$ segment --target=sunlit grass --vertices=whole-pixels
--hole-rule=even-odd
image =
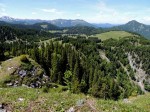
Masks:
[[[133,34],[123,31],[110,31],[108,32],[94,35],[94,37],[97,37],[102,40],[106,40],[111,38],[116,39],[117,39],[129,36],[133,36]]]
[[[36,112],[43,111],[62,112],[67,110],[71,107],[79,108],[81,112],[87,111],[90,107],[89,108],[86,104],[80,107],[77,107],[77,101],[81,100],[81,99],[85,101],[94,101],[93,106],[96,110],[98,112],[149,112],[150,110],[150,94],[148,94],[132,98],[128,98],[129,102],[127,103],[122,100],[117,101],[109,100],[98,99],[82,94],[73,94],[68,91],[61,91],[61,88],[51,88],[48,93],[45,93],[41,90],[43,89],[37,89],[22,87],[18,87],[16,88],[1,88],[0,91],[0,103],[5,103],[11,106],[13,111],[20,111],[24,112],[28,110]],[[19,97],[23,99],[23,101],[19,101]]]

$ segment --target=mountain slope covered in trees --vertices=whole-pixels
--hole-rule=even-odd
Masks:
[[[75,39],[67,37],[59,38],[52,40],[47,43],[43,43],[41,44],[32,42],[31,44],[29,41],[27,45],[25,41],[17,41],[10,44],[5,42],[1,43],[1,55],[5,59],[11,56],[18,56],[22,54],[28,54],[32,58],[38,63],[40,64],[45,71],[46,75],[50,78],[50,83],[57,83],[64,86],[67,86],[70,91],[74,93],[78,93],[82,92],[84,93],[88,93],[96,97],[107,99],[115,99],[125,98],[130,96],[134,94],[141,94],[142,90],[138,84],[138,80],[136,76],[136,71],[131,68],[128,58],[128,55],[131,54],[137,61],[136,67],[137,65],[138,67],[141,62],[142,64],[141,68],[145,71],[147,75],[144,82],[142,82],[145,86],[145,90],[149,91],[149,63],[149,59],[148,55],[149,51],[149,41],[141,37],[132,37],[128,37],[118,40],[111,39],[102,42],[99,40],[92,40],[91,38],[87,39],[84,37],[79,37]],[[111,61],[108,61],[101,57],[101,51],[105,53],[107,58]],[[144,53],[136,52],[140,50],[145,51]],[[6,51],[8,55],[6,55]],[[135,58],[134,53],[136,56]],[[137,58],[140,57],[141,59]]]
[[[138,36],[131,33],[131,35],[124,36],[121,38],[116,39],[109,38],[102,41],[98,38],[90,37],[88,36],[96,33],[94,32],[105,32],[100,29],[96,29],[92,27],[78,26],[70,28],[66,31],[66,35],[55,33],[51,33],[45,30],[45,31],[38,30],[25,28],[14,28],[9,26],[1,25],[0,30],[0,87],[4,88],[7,87],[12,87],[25,86],[35,88],[43,88],[43,92],[48,92],[52,89],[61,87],[61,91],[69,91],[69,93],[81,94],[82,93],[90,95],[97,98],[116,100],[127,98],[131,96],[135,96],[140,95],[146,93],[150,91],[150,56],[150,40],[144,38],[139,35]],[[71,34],[75,34],[75,38],[70,37]],[[43,41],[41,41],[47,39],[49,40]],[[42,24],[40,23],[38,26]]]

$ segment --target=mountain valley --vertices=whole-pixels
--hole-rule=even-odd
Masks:
[[[94,25],[83,20],[69,20],[61,19],[49,21],[43,20],[30,20],[16,19],[8,17],[2,17],[0,20],[0,92],[0,111],[25,111],[29,112],[31,111],[74,112],[85,112],[89,111],[94,112],[108,111],[121,112],[127,111],[132,112],[136,111],[139,112],[149,112],[150,110],[149,104],[150,104],[149,94],[150,90],[150,43],[150,26],[139,23],[136,21],[131,21],[123,25],[111,25],[107,27],[101,28],[93,26]]]

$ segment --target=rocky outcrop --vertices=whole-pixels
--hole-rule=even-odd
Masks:
[[[3,81],[2,85],[5,86],[15,86],[13,87],[20,86],[26,86],[34,88],[40,88],[48,82],[49,78],[44,71],[40,65],[38,64],[33,60],[27,56],[24,57],[20,56],[21,57],[14,58],[8,61],[3,62],[1,66],[1,70],[0,73],[2,73],[3,77]],[[24,59],[22,60],[22,58],[28,58],[24,60],[26,60],[27,61],[23,61]],[[8,71],[8,68],[12,68],[10,69]],[[7,75],[5,74],[3,73],[7,73]],[[8,64],[11,63],[10,65]],[[15,64],[16,63],[18,64]]]
[[[129,52],[128,55],[128,57],[129,63],[131,67],[135,72],[136,83],[138,84],[143,92],[148,92],[145,90],[144,81],[148,80],[146,77],[149,75],[147,74],[146,73],[142,68],[142,63],[141,63],[138,65],[135,60],[135,58],[134,60],[132,56]],[[135,57],[138,57],[136,54]]]

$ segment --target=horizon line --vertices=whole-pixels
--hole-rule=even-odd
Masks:
[[[68,19],[70,18],[66,19],[65,18],[51,19],[45,19],[35,18],[37,19],[31,18],[17,18],[9,16],[5,15],[7,16],[0,16],[0,18],[4,17],[8,17],[14,19],[27,20],[36,20],[47,21],[60,20],[79,20],[87,22],[93,24],[107,24],[118,25],[125,24],[131,21],[136,21],[143,24],[147,25],[149,25],[138,21],[134,19],[131,20],[127,22],[121,23],[113,23],[109,22],[111,23],[107,22],[90,22],[86,20],[82,19]]]

